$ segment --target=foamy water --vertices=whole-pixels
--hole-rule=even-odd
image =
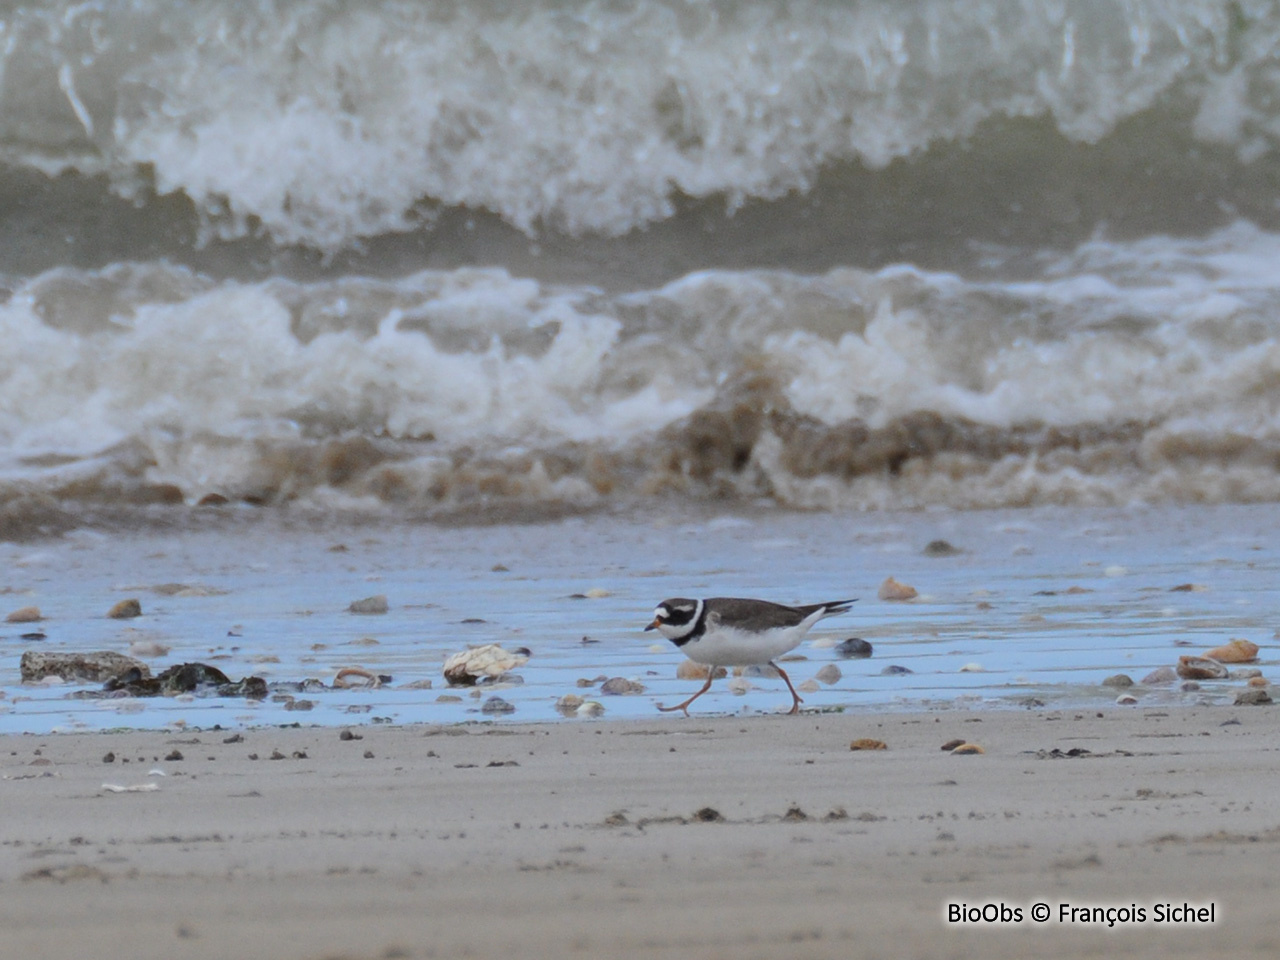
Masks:
[[[1276,12],[1269,4],[1196,2],[1088,6],[1037,3],[558,3],[173,4],[18,3],[0,24],[0,538],[36,537],[99,522],[171,522],[244,504],[332,518],[482,522],[711,503],[845,511],[894,508],[1272,502],[1280,496],[1276,327],[1280,225],[1276,170]]]

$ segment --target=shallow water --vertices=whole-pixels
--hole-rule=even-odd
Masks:
[[[1028,706],[1116,709],[1116,691],[1098,684],[1118,671],[1139,679],[1151,670],[1239,636],[1261,644],[1264,673],[1275,663],[1273,635],[1280,613],[1273,586],[1280,563],[1280,506],[880,513],[840,516],[776,511],[599,516],[532,525],[465,527],[419,525],[315,526],[299,520],[246,518],[214,528],[128,534],[85,531],[37,545],[3,547],[5,607],[40,606],[46,641],[21,640],[31,625],[3,624],[0,635],[0,732],[127,727],[460,722],[496,719],[479,709],[495,693],[517,708],[499,719],[559,721],[553,702],[567,692],[601,701],[605,719],[652,715],[656,703],[682,700],[699,684],[675,679],[678,650],[643,630],[657,601],[672,596],[746,595],[800,603],[859,595],[852,613],[820,623],[786,669],[798,685],[834,661],[844,676],[835,684],[804,695],[806,709],[878,711],[921,707]],[[339,690],[292,694],[315,704],[309,711],[286,710],[284,702],[210,698],[68,699],[68,694],[97,685],[20,686],[17,662],[23,649],[125,651],[138,640],[167,644],[169,655],[148,660],[154,672],[181,661],[209,661],[233,679],[252,673],[276,682],[314,677],[330,684],[338,668],[359,665],[394,679],[377,691]],[[448,653],[488,641],[531,649],[522,684],[487,690],[446,689],[439,668]],[[780,680],[753,679],[750,692],[736,697],[720,679],[693,711],[748,713],[785,709],[790,699]],[[1142,706],[1231,701],[1241,681],[1224,681],[1190,693],[1167,687],[1134,689]],[[578,678],[628,676],[646,685],[643,694],[607,697],[576,686]],[[875,646],[870,660],[842,660],[823,642],[860,635]],[[918,588],[920,597],[905,604],[877,600],[877,587],[889,575]],[[128,622],[106,619],[107,608],[127,595],[140,598],[144,615]],[[351,600],[385,593],[390,612],[363,616],[345,612]],[[200,596],[162,596],[153,587],[174,582],[206,588]],[[953,557],[928,557],[923,547],[943,538],[963,552]],[[881,675],[890,664],[909,668],[908,675]],[[459,703],[438,703],[440,694],[462,695]],[[430,678],[433,690],[405,688]]]

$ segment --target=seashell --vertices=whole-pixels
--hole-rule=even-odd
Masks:
[[[1115,702],[1119,705],[1133,705],[1139,702],[1138,697],[1130,693],[1125,693],[1117,697]]]
[[[344,667],[337,672],[332,684],[336,688],[354,688],[375,689],[381,686],[382,682],[378,675],[366,669],[358,667]]]
[[[1232,639],[1226,644],[1212,649],[1202,654],[1206,658],[1215,660],[1221,663],[1244,663],[1256,661],[1260,647],[1256,643],[1243,639]]]
[[[1210,658],[1185,655],[1179,657],[1179,662],[1176,668],[1176,674],[1184,679],[1223,679],[1227,677],[1229,671],[1220,663]]]
[[[949,752],[953,755],[972,755],[985,754],[985,750],[980,746],[974,743],[965,742],[954,748]]]
[[[526,663],[529,658],[525,655],[508,652],[497,644],[488,644],[455,653],[447,658],[443,666],[443,675],[450,685],[463,686],[474,685],[480,676],[496,677]]]
[[[918,591],[913,587],[895,580],[891,575],[880,586],[878,592],[878,598],[883,601],[907,601],[918,597]]]
[[[575,694],[566,694],[558,699],[555,704],[555,709],[559,712],[566,716],[570,716],[576,713],[585,701],[582,697]]]

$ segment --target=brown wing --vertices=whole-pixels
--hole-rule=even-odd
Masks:
[[[833,613],[843,612],[851,601],[843,601],[794,607],[761,600],[740,598],[711,598],[706,601],[709,617],[714,616],[723,621],[728,621],[747,629],[762,630],[791,627],[801,623],[804,619],[820,609],[827,608]]]

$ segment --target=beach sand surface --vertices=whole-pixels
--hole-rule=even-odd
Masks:
[[[1111,708],[1100,711],[966,711],[687,718],[527,725],[365,726],[349,736],[334,728],[110,732],[0,738],[0,956],[17,958],[112,956],[145,958],[640,957],[1273,957],[1280,949],[1274,862],[1280,843],[1280,796],[1274,788],[1280,712],[1267,707]],[[949,903],[1021,908],[1025,922],[959,925],[946,920]],[[1071,922],[1063,905],[1140,907],[1147,923]],[[1214,923],[1155,922],[1158,904],[1213,906]],[[939,749],[953,738],[977,743],[986,753],[962,757]],[[1039,924],[1024,917],[1037,901],[1051,905],[1051,920]],[[858,738],[884,740],[887,750],[851,751]]]

